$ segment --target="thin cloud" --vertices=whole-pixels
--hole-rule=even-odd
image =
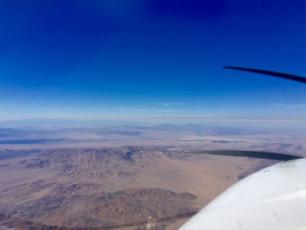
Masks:
[[[274,104],[271,106],[275,108],[286,109],[306,109],[306,104],[286,104],[276,103],[278,104]]]
[[[186,105],[186,103],[184,102],[166,102],[162,104],[164,107],[179,106]]]

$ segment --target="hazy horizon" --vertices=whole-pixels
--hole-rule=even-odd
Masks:
[[[223,65],[241,65],[305,75],[306,33],[305,1],[292,2],[275,0],[247,2],[243,0],[191,1],[134,0],[126,2],[88,1],[63,0],[41,3],[37,1],[2,1],[0,5],[1,18],[0,29],[5,32],[1,35],[0,60],[0,120],[41,119],[90,119],[102,117],[117,117],[121,119],[142,118],[146,120],[159,118],[176,119],[192,118],[196,121],[199,117],[252,120],[281,120],[289,123],[296,122],[306,116],[306,91],[303,85],[278,79],[272,79],[245,73],[224,70]]]

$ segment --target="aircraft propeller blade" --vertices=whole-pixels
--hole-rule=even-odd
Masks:
[[[274,77],[281,78],[298,82],[306,84],[306,78],[301,76],[285,73],[272,71],[259,69],[242,67],[230,66],[224,66],[225,69],[242,71],[255,73],[259,74],[272,76]]]
[[[301,156],[285,154],[275,153],[266,152],[252,151],[214,151],[214,154],[221,155],[236,156],[240,156],[256,158],[270,159],[277,160],[281,160],[285,161],[297,159],[302,158]],[[233,66],[224,66],[225,69],[242,71],[271,76],[274,77],[285,79],[302,83],[306,84],[306,78],[301,76],[285,73],[259,69],[254,68],[250,68]]]
[[[287,161],[299,159],[304,158],[301,156],[291,154],[287,154],[274,152],[258,151],[238,150],[211,150],[209,151],[201,151],[197,152],[198,154],[211,155],[220,155],[224,156],[241,157],[254,158],[261,159],[276,160],[283,161]]]

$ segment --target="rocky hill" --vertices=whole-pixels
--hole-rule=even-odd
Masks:
[[[256,160],[242,159],[236,160],[220,156],[213,157],[191,154],[189,149],[159,146],[148,147],[136,146],[126,147],[92,148],[69,148],[42,150],[4,150],[0,152],[0,227],[19,229],[86,229],[90,228],[105,229],[164,229],[179,220],[187,219],[227,187],[238,179],[240,175],[251,173],[252,169],[260,167],[262,162]]]

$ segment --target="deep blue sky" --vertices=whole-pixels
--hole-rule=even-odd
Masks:
[[[247,74],[226,71],[222,69],[222,65],[237,65],[263,68],[306,75],[306,0],[300,0],[114,0],[110,1],[88,0],[1,0],[0,8],[0,119],[57,118],[92,118],[144,116],[151,117],[213,117],[283,119],[301,118],[306,116],[306,87],[296,83]]]

